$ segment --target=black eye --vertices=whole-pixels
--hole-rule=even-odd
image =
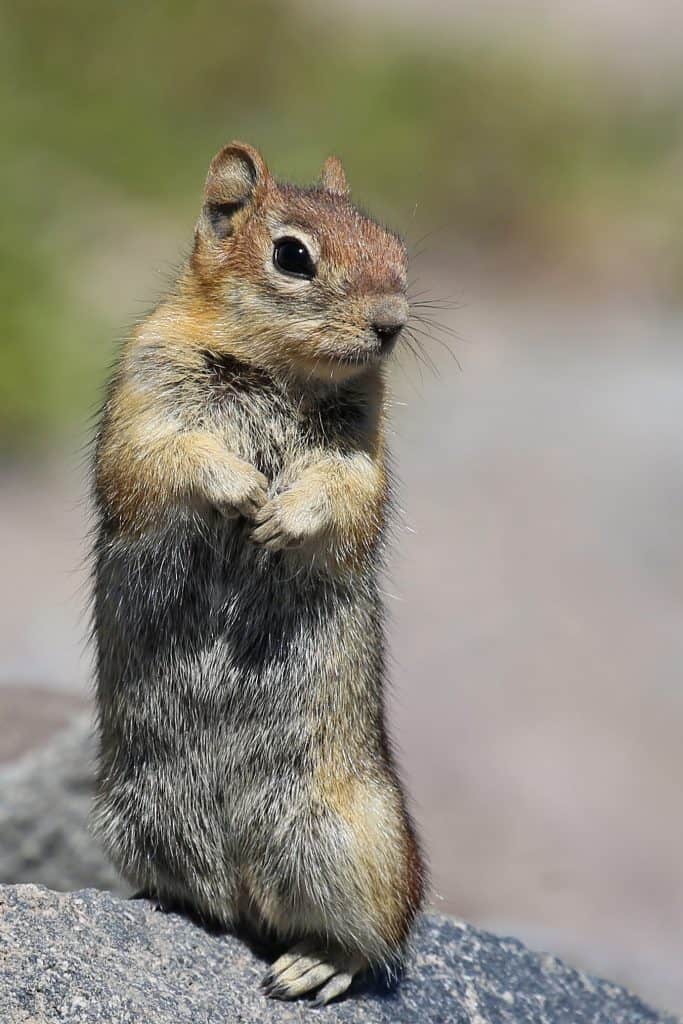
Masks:
[[[315,275],[315,268],[309,252],[305,245],[299,239],[288,237],[275,242],[273,254],[273,262],[276,268],[285,274],[308,279],[312,279]]]

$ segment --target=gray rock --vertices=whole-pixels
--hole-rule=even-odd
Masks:
[[[258,987],[266,962],[234,936],[211,934],[181,915],[158,912],[148,901],[126,901],[92,889],[65,895],[31,885],[0,888],[0,1020],[5,1024],[253,1024],[317,1020],[403,1024],[633,1024],[670,1021],[617,986],[585,976],[552,957],[532,953],[515,940],[498,938],[444,917],[425,917],[416,937],[414,954],[403,982],[394,993],[367,986],[343,1002],[315,1012],[304,1003],[281,1003],[265,1000]]]
[[[91,735],[92,727],[88,717],[76,719],[71,727],[52,739],[42,749],[33,751],[17,761],[0,767],[0,882],[36,882],[58,890],[92,887],[127,892],[100,848],[87,832],[87,821],[92,798],[94,771],[94,746]]]

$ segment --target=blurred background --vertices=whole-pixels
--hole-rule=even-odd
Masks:
[[[683,814],[683,623],[683,345],[683,65],[683,6],[673,0],[615,0],[558,5],[549,0],[400,0],[302,3],[270,0],[145,3],[29,0],[0,7],[0,494],[0,760],[13,770],[90,703],[90,663],[86,648],[86,443],[117,343],[163,292],[188,248],[208,161],[224,141],[239,137],[260,147],[277,176],[310,183],[330,151],[343,157],[356,200],[402,231],[413,250],[413,292],[432,302],[418,355],[400,352],[395,369],[393,436],[402,508],[386,590],[392,621],[393,730],[432,864],[435,906],[626,984],[658,1006],[683,1012]]]

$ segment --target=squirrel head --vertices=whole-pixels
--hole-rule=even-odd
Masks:
[[[401,239],[363,214],[351,203],[344,171],[336,156],[325,161],[318,187],[300,188],[274,181],[261,155],[248,144],[234,142],[224,147],[211,162],[204,193],[204,206],[197,225],[190,271],[217,313],[214,341],[244,361],[270,369],[326,380],[344,380],[387,358],[407,320],[409,309],[406,293],[406,251]]]

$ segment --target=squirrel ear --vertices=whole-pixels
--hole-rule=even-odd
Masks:
[[[350,191],[341,161],[335,156],[329,156],[324,162],[321,175],[321,183],[323,188],[332,193],[344,197],[348,196]]]
[[[265,163],[259,152],[247,144],[239,142],[232,142],[221,149],[211,162],[205,186],[205,197],[204,216],[216,236],[223,239],[234,232],[236,226],[235,218],[238,213],[253,202],[258,189],[268,180],[269,173]]]

